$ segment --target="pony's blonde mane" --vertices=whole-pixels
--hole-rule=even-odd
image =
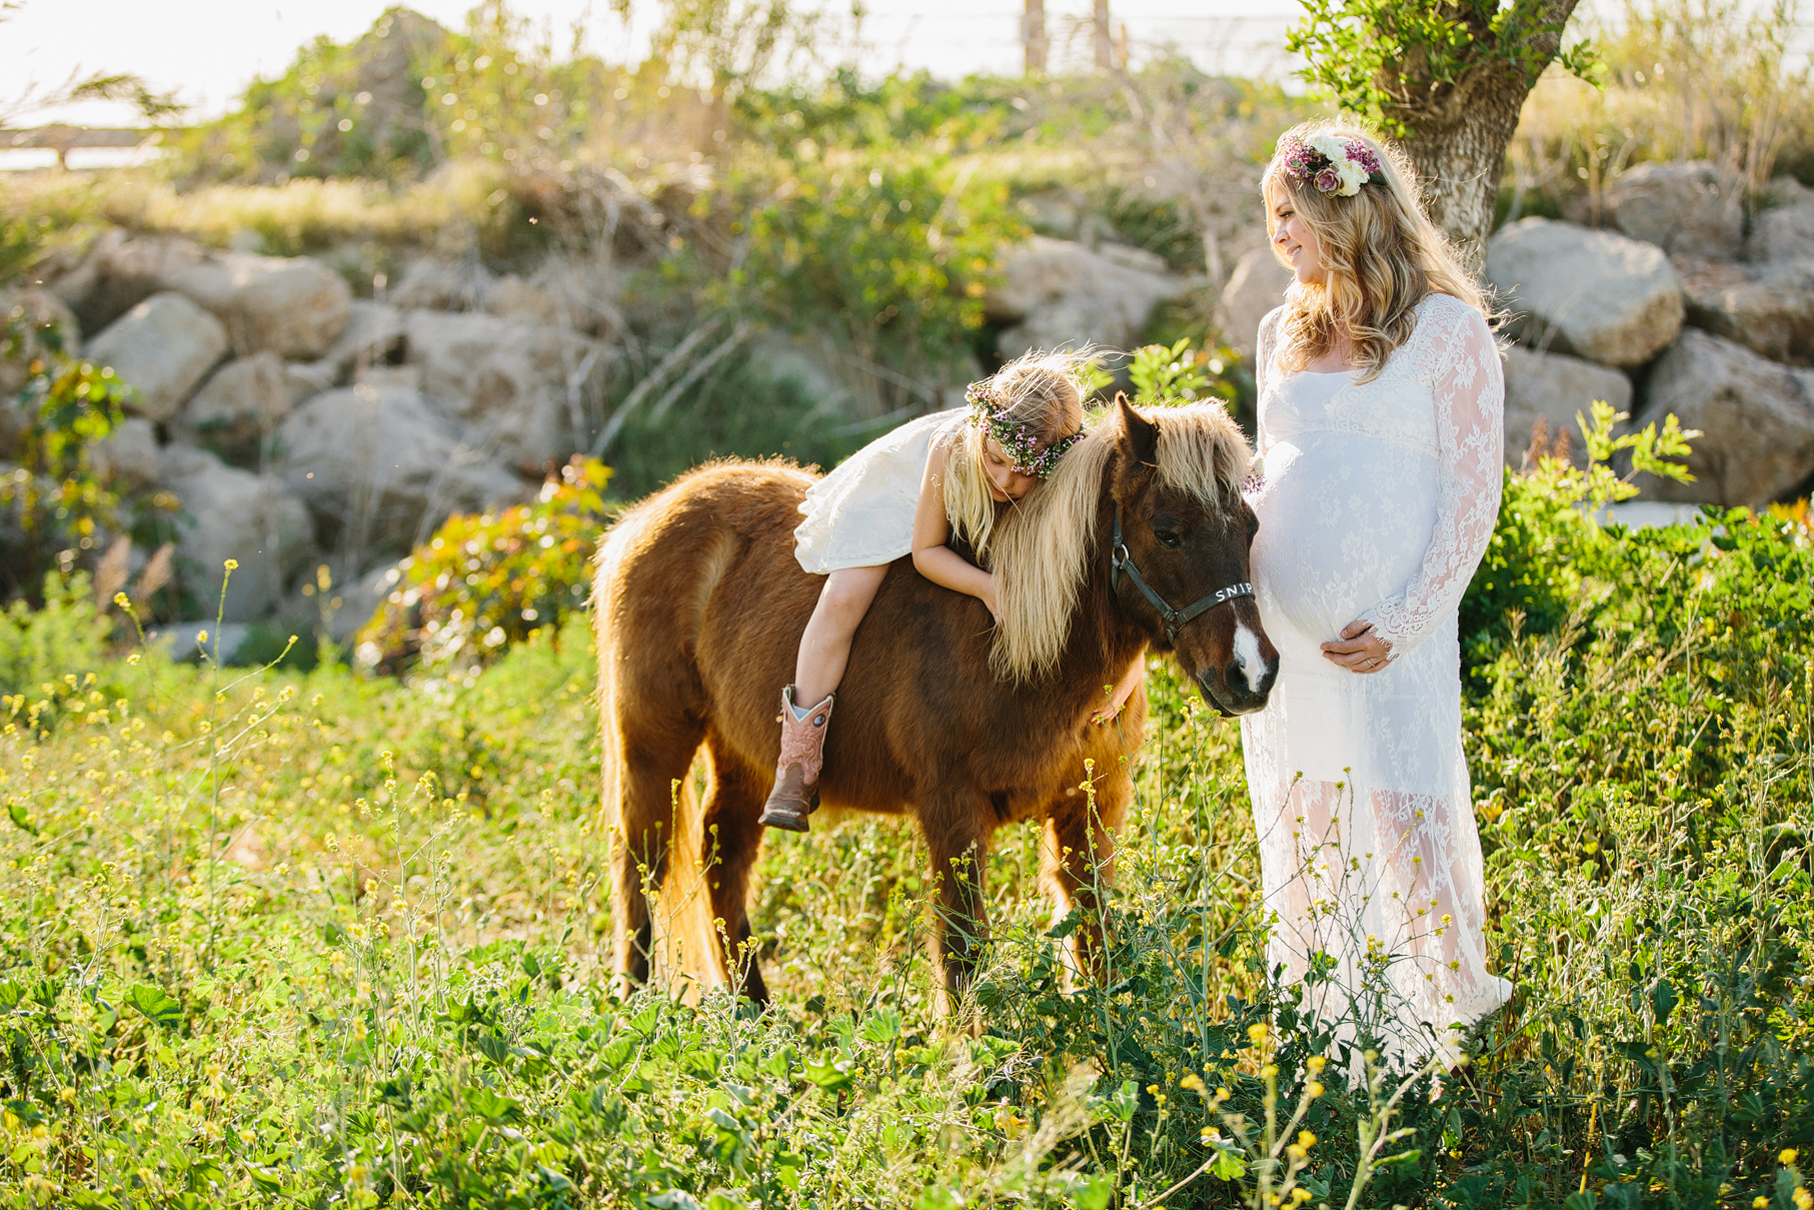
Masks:
[[[1002,680],[1023,681],[1052,672],[1061,656],[1075,615],[1094,542],[1096,515],[1101,496],[1103,471],[1123,432],[1119,419],[1111,413],[1066,454],[1051,477],[1005,514],[996,526],[990,554],[1001,616],[991,655],[991,670]],[[1220,404],[1196,404],[1140,410],[1141,414],[1158,425],[1156,483],[1191,495],[1210,508],[1220,508],[1228,494],[1237,493],[1247,474],[1250,452],[1245,438]]]

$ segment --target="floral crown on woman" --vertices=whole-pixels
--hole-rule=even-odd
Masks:
[[[1348,197],[1356,195],[1361,185],[1383,173],[1380,160],[1374,149],[1357,139],[1325,134],[1313,137],[1306,141],[1291,135],[1281,140],[1280,157],[1285,173],[1294,180],[1310,185],[1326,195]]]
[[[1084,436],[1082,429],[1042,447],[1028,425],[1011,420],[1007,415],[1010,405],[998,390],[985,381],[972,382],[966,389],[965,398],[971,409],[973,423],[993,437],[1008,456],[1012,471],[1046,480],[1066,451]]]

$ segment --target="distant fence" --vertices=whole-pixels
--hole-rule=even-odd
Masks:
[[[94,128],[73,126],[59,123],[33,128],[13,130],[0,129],[0,150],[48,149],[55,152],[60,167],[67,168],[68,152],[77,149],[102,148],[134,148],[161,138],[163,131],[151,128]]]

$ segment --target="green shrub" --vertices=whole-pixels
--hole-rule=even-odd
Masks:
[[[18,464],[0,476],[0,527],[7,540],[0,549],[0,599],[35,596],[47,572],[71,572],[79,559],[86,562],[97,556],[110,534],[123,528],[119,499],[94,471],[90,449],[124,419],[123,406],[132,391],[109,368],[63,358],[63,331],[51,322],[29,330],[17,313],[0,319],[6,326],[0,341],[0,359],[23,369],[24,384],[17,398],[0,400],[0,408],[16,409],[23,432]]]
[[[14,698],[18,705],[0,709],[0,716],[11,718],[23,710],[37,711],[25,699],[45,702],[47,711],[71,691],[84,692],[93,685],[93,672],[105,670],[112,624],[94,604],[91,584],[85,573],[78,573],[66,580],[52,572],[43,584],[36,608],[20,597],[0,610],[0,697]]]
[[[400,580],[357,639],[361,663],[396,671],[408,663],[435,674],[475,668],[494,661],[535,631],[557,631],[564,614],[585,604],[590,588],[591,557],[607,513],[602,493],[611,473],[600,461],[575,456],[556,478],[549,479],[533,501],[492,514],[458,514],[448,519],[428,542],[399,564]]]

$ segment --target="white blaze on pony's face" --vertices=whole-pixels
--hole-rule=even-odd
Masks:
[[[1233,643],[1232,665],[1245,681],[1249,690],[1257,692],[1268,673],[1267,662],[1262,654],[1259,636],[1244,622],[1237,622]]]

